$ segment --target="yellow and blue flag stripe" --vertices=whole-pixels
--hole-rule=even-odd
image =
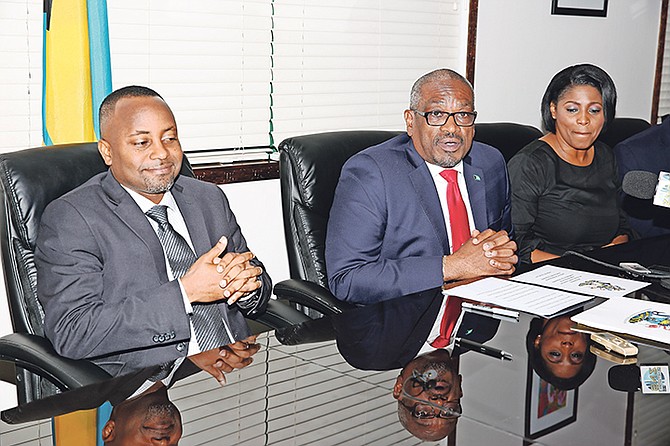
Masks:
[[[43,90],[42,110],[43,124],[43,138],[46,145],[96,140],[99,134],[97,111],[100,103],[111,90],[111,70],[106,0],[44,0]]]

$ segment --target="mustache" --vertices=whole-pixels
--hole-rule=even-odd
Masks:
[[[174,163],[168,162],[163,162],[156,164],[151,164],[143,165],[140,170],[157,169],[162,168],[170,166],[174,166]]]
[[[449,139],[450,140],[458,140],[459,143],[463,143],[464,140],[462,136],[458,134],[451,132],[446,132],[439,135],[435,137],[435,142],[439,142],[443,140]]]

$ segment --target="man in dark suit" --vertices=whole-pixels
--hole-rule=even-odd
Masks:
[[[441,286],[445,282],[487,275],[511,274],[514,270],[516,244],[508,237],[512,230],[510,214],[510,189],[504,158],[497,149],[474,141],[474,93],[468,81],[451,70],[436,70],[421,77],[413,86],[408,110],[404,111],[407,133],[354,155],[343,167],[329,219],[326,246],[326,259],[330,289],[340,299],[360,304],[367,304]]]
[[[638,170],[647,171],[657,174],[661,171],[670,171],[670,119],[665,119],[662,124],[651,127],[617,144],[614,148],[621,180],[629,171]],[[622,207],[627,214],[630,225],[640,236],[644,238],[667,234],[670,234],[670,209],[659,206],[653,205],[652,200],[646,200],[638,199],[628,195],[623,195]]]
[[[51,203],[43,214],[37,244],[38,293],[45,312],[45,332],[59,354],[71,358],[89,358],[114,375],[153,365],[166,363],[200,350],[209,341],[205,336],[216,329],[221,346],[245,339],[251,334],[244,318],[263,312],[271,291],[271,280],[248,248],[224,194],[217,186],[179,174],[183,157],[173,113],[163,99],[153,90],[143,87],[126,87],[110,94],[100,107],[101,138],[97,146],[109,170],[94,177],[83,185]],[[172,244],[159,239],[161,225],[148,215],[155,205],[161,205],[173,234],[186,248],[175,258]],[[213,319],[206,324],[195,324],[203,308]]]

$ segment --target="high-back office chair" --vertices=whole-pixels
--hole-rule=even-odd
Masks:
[[[83,360],[74,361],[62,357],[57,354],[48,340],[44,338],[43,325],[44,312],[37,298],[36,275],[34,252],[37,233],[43,211],[50,202],[80,185],[95,175],[107,169],[98,152],[96,143],[83,143],[48,147],[41,147],[0,155],[0,196],[1,204],[0,242],[7,294],[14,333],[0,338],[0,360],[15,364],[15,375],[19,405],[56,393],[56,389],[65,390],[79,387],[109,378],[109,374],[91,362]],[[265,314],[259,316],[257,320],[265,326],[273,328],[299,323],[307,319],[305,315],[279,302],[271,301]],[[181,174],[194,176],[189,163],[184,158]]]
[[[291,279],[277,283],[274,290],[277,297],[301,305],[306,313],[313,317],[323,314],[341,313],[352,305],[338,300],[328,291],[325,251],[326,228],[335,190],[343,164],[353,155],[368,147],[385,141],[401,133],[397,131],[365,131],[361,130],[324,133],[300,136],[286,139],[279,144],[281,189],[284,226]],[[506,159],[527,144],[543,135],[539,130],[531,126],[509,123],[485,123],[475,125],[475,140],[500,148]]]
[[[620,142],[650,127],[649,123],[643,119],[637,118],[614,118],[605,131],[600,134],[598,138],[599,141],[603,142],[612,148]]]

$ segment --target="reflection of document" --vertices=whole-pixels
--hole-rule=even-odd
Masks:
[[[649,339],[670,345],[670,305],[666,304],[627,298],[620,298],[606,301],[595,307],[572,317],[572,321],[591,327],[607,331],[631,335],[641,338]]]
[[[549,287],[574,292],[607,298],[620,297],[649,285],[647,282],[642,282],[610,276],[563,268],[550,265],[546,265],[531,271],[517,276],[510,279],[515,281]]]
[[[592,297],[521,283],[490,277],[468,284],[455,287],[444,291],[445,294],[487,303],[542,316],[550,316],[575,305],[592,299]]]

